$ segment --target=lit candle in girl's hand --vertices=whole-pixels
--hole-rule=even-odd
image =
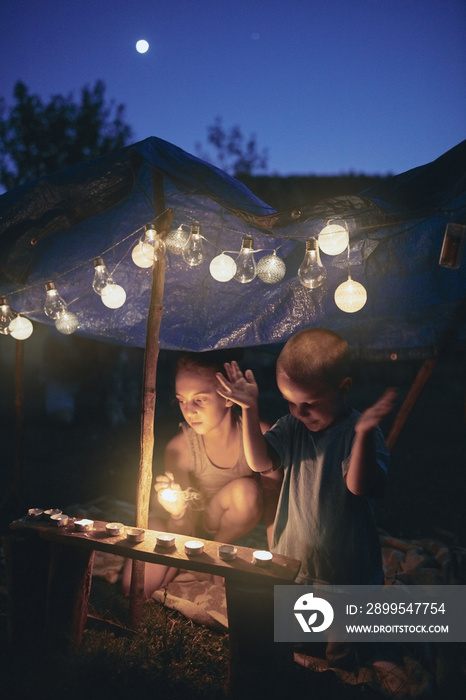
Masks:
[[[258,550],[253,552],[253,563],[261,566],[265,566],[271,562],[273,557],[272,553],[268,551],[262,550]]]
[[[114,536],[118,536],[124,533],[124,525],[121,523],[115,522],[111,522],[106,525],[106,530],[109,535]]]
[[[94,522],[93,520],[82,518],[84,519],[77,520],[76,519],[74,523],[76,531],[83,532],[87,532],[93,530],[94,526]]]
[[[161,498],[167,501],[172,502],[176,502],[177,499],[181,491],[177,491],[169,488],[165,488],[160,494]]]

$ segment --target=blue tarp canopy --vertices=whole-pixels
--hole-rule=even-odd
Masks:
[[[301,328],[317,326],[332,328],[347,338],[356,353],[367,358],[404,357],[434,357],[455,332],[466,338],[463,310],[466,296],[466,258],[458,269],[448,269],[438,264],[447,222],[466,224],[466,140],[433,162],[388,179],[356,196],[339,196],[288,211],[276,212],[235,179],[167,142],[152,137],[107,156],[28,183],[0,196],[0,296],[6,296],[11,307],[34,321],[51,323],[44,313],[45,284],[52,281],[79,320],[78,332],[88,337],[144,347],[152,271],[136,267],[130,255],[146,224],[154,220],[154,181],[162,182],[165,206],[173,211],[173,228],[200,223],[207,256],[201,266],[189,267],[180,255],[167,252],[163,318],[160,333],[161,348],[199,350],[280,343]],[[253,236],[256,262],[274,250],[286,262],[286,275],[279,284],[266,284],[256,277],[251,283],[216,282],[209,273],[210,260],[223,251],[239,251],[244,236]],[[323,286],[313,291],[302,286],[296,274],[303,258],[306,240],[318,234],[330,218],[343,218],[349,225],[350,255],[321,256],[328,277]],[[100,256],[128,296],[124,306],[115,310],[106,308],[92,288],[95,258]],[[349,276],[365,285],[368,297],[365,307],[349,315],[335,306],[334,291]]]

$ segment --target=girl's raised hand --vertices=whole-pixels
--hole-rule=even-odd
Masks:
[[[217,373],[216,377],[220,385],[217,391],[223,398],[230,400],[243,408],[250,408],[257,405],[258,395],[258,388],[251,370],[248,370],[243,374],[235,360],[230,363],[225,363],[225,368],[227,375],[227,379],[221,373]]]

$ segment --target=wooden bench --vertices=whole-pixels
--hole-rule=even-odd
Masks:
[[[204,545],[204,553],[193,556],[185,554],[185,542],[194,538],[175,534],[175,547],[168,549],[156,545],[157,535],[164,534],[153,530],[145,530],[145,540],[139,543],[131,543],[124,534],[116,537],[108,534],[105,522],[95,521],[92,532],[75,532],[74,525],[58,527],[47,522],[19,519],[10,524],[11,534],[4,540],[7,569],[7,585],[9,593],[9,639],[12,646],[42,643],[53,649],[73,646],[80,643],[86,625],[94,555],[95,551],[107,552],[128,558],[216,575],[224,577],[229,625],[230,655],[228,686],[232,693],[246,694],[259,683],[262,691],[275,691],[286,682],[293,665],[293,645],[275,643],[273,629],[273,585],[293,584],[300,567],[299,561],[275,554],[267,566],[257,566],[252,559],[253,548],[237,547],[237,557],[229,562],[218,558],[218,542],[199,539]]]

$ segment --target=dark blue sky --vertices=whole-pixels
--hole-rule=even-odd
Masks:
[[[11,105],[13,85],[19,79],[46,101],[52,94],[78,94],[81,87],[102,78],[107,88],[107,97],[126,104],[126,119],[134,131],[134,141],[157,135],[194,154],[196,142],[205,141],[207,127],[219,115],[227,128],[237,123],[245,135],[256,133],[258,146],[269,150],[269,171],[281,174],[335,174],[344,172],[397,173],[430,162],[466,137],[466,2],[457,0],[200,0],[2,0],[0,7],[1,48],[0,95]],[[137,54],[134,43],[143,37],[151,44],[147,54]]]

